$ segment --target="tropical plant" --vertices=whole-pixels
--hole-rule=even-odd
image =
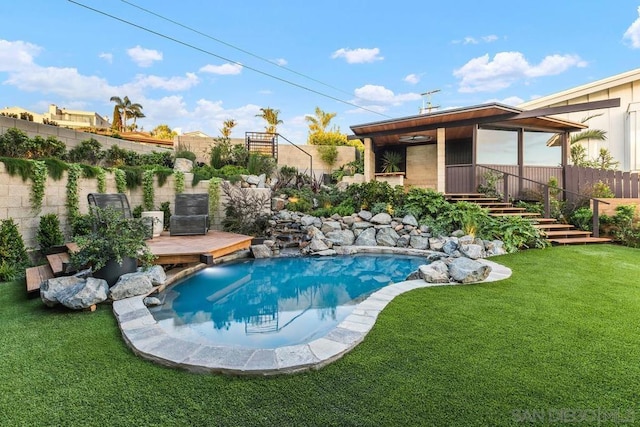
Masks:
[[[336,117],[337,113],[328,113],[324,111],[319,107],[315,107],[315,116],[309,115],[305,115],[305,119],[308,123],[309,129],[309,134],[317,133],[321,133],[326,131],[332,119]]]
[[[257,114],[256,117],[261,117],[267,122],[267,126],[265,128],[266,132],[273,134],[277,133],[277,126],[284,122],[278,118],[279,114],[280,114],[280,110],[275,109],[268,107],[266,108],[260,108],[261,114]]]
[[[236,120],[232,119],[228,119],[223,122],[223,126],[220,130],[221,136],[224,138],[230,138],[232,130],[237,124]]]
[[[89,138],[91,139],[81,141],[79,145],[68,151],[66,159],[73,163],[88,163],[94,165],[98,164],[105,156],[105,153],[102,149],[102,144],[94,138]]]
[[[237,187],[232,185],[227,182],[222,182],[221,187],[223,192],[227,198],[227,204],[225,210],[225,217],[222,223],[224,230],[252,236],[263,236],[268,225],[268,217],[267,210],[269,207],[270,199],[268,196]]]
[[[502,199],[503,195],[498,190],[498,185],[503,179],[504,175],[499,172],[491,170],[483,172],[482,177],[484,182],[478,184],[477,191],[490,197]]]
[[[401,153],[394,151],[388,150],[383,153],[381,159],[381,171],[384,173],[394,173],[400,171],[400,165],[403,159]]]
[[[124,258],[131,258],[138,259],[144,266],[148,266],[152,263],[154,256],[146,244],[145,239],[148,235],[149,231],[148,223],[141,218],[125,218],[122,213],[111,208],[104,209],[93,207],[90,218],[91,224],[90,230],[87,234],[75,236],[74,241],[78,246],[78,250],[71,254],[71,262],[76,266],[90,266],[95,271],[100,269],[106,265],[108,261],[114,260],[118,263],[122,263]]]
[[[53,213],[40,216],[39,226],[36,234],[36,238],[42,251],[45,252],[56,246],[64,245],[64,236],[60,227],[60,221],[57,214]]]
[[[250,153],[247,164],[247,169],[251,175],[256,175],[265,174],[268,178],[273,174],[277,167],[276,163],[272,157],[263,155],[259,153]]]

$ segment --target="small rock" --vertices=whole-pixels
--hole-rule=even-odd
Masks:
[[[409,214],[403,217],[402,222],[405,225],[409,225],[415,227],[419,226],[418,225],[418,223],[416,219],[413,215]]]
[[[372,213],[369,211],[365,210],[361,210],[357,215],[365,221],[370,221],[370,220],[372,217]]]
[[[386,225],[390,224],[392,220],[391,216],[387,213],[382,212],[384,213],[381,213],[377,214],[370,219],[370,222],[374,224]]]
[[[158,306],[162,305],[162,301],[159,298],[155,297],[145,297],[143,300],[144,305],[148,307],[154,306]]]
[[[272,250],[267,246],[263,244],[258,244],[260,245],[253,245],[249,248],[254,258],[259,259],[268,258],[272,257]]]

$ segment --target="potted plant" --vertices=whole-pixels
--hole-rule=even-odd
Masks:
[[[65,251],[64,242],[64,236],[60,228],[60,222],[58,216],[54,212],[49,214],[46,214],[40,217],[39,226],[36,234],[36,238],[40,246],[41,252],[46,255]]]
[[[121,212],[109,208],[105,209],[93,208],[91,217],[92,227],[88,233],[73,238],[79,249],[71,254],[71,262],[78,267],[87,266],[91,267],[93,276],[105,279],[110,286],[114,285],[120,275],[135,271],[139,262],[144,266],[150,266],[154,258],[145,241],[149,229],[145,221],[139,218],[125,218]]]
[[[395,151],[385,151],[382,156],[382,173],[395,173],[400,172],[400,167],[402,160],[402,155]]]

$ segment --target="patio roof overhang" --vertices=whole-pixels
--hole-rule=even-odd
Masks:
[[[370,138],[376,146],[391,145],[409,145],[429,143],[435,142],[437,128],[446,128],[447,140],[452,140],[472,137],[474,126],[481,125],[495,128],[514,129],[520,129],[558,133],[579,131],[588,127],[587,125],[551,117],[550,115],[615,107],[620,105],[620,98],[616,99],[525,111],[518,108],[497,103],[492,103],[469,107],[448,110],[358,125],[351,126],[354,135],[350,135],[348,139],[359,139]]]

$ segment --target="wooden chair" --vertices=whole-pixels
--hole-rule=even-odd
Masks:
[[[196,194],[177,194],[175,200],[174,213],[170,219],[170,235],[192,235],[205,234],[208,232],[209,220],[209,197],[207,193],[200,193]]]

